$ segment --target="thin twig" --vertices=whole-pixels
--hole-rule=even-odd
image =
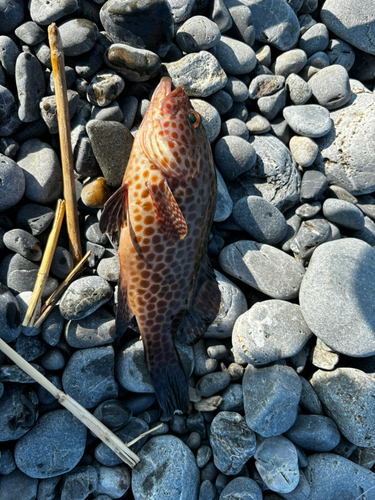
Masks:
[[[41,311],[41,315],[35,323],[34,327],[38,328],[48,316],[58,301],[61,296],[67,288],[74,280],[80,273],[84,264],[92,252],[89,250],[76,266],[52,294],[46,301]]]
[[[53,73],[55,92],[57,111],[62,167],[63,174],[64,194],[66,205],[67,226],[70,243],[70,250],[73,256],[75,265],[82,259],[82,252],[79,232],[78,213],[77,209],[72,150],[71,143],[71,135],[67,93],[63,47],[59,31],[55,23],[48,26],[48,35],[51,52],[51,61]]]
[[[131,441],[127,443],[128,448],[144,437],[149,434],[156,430],[161,428],[163,425],[164,424],[159,424],[159,425],[141,434]]]
[[[56,246],[65,212],[65,202],[62,200],[58,200],[53,225],[50,233],[48,239],[38,273],[29,305],[23,322],[23,326],[33,327],[37,313],[37,309],[49,272]]]
[[[37,382],[45,388],[49,392],[67,409],[95,434],[99,438],[122,460],[132,468],[141,461],[138,456],[133,452],[111,431],[101,422],[71,397],[58,389],[43,375],[39,372],[22,357],[0,338],[0,350],[18,366]]]

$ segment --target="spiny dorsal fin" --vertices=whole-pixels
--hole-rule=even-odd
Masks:
[[[99,227],[102,233],[108,232],[109,233],[117,231],[121,229],[126,225],[128,204],[128,185],[124,184],[108,199],[104,206],[104,208],[100,218]]]

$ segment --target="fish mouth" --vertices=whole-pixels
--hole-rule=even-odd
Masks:
[[[186,95],[185,91],[181,85],[172,91],[172,83],[170,78],[168,77],[162,77],[162,78],[159,84],[159,88],[161,92],[164,96],[164,98],[168,96],[169,100],[171,98],[182,98]]]

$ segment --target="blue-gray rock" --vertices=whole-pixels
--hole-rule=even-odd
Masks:
[[[372,4],[371,0],[367,0],[359,6],[351,0],[344,0],[338,4],[333,0],[327,0],[322,7],[320,15],[323,23],[334,33],[341,38],[355,47],[367,53],[375,55],[375,46],[373,41],[375,34],[375,14],[371,9]]]
[[[62,379],[62,384],[65,392],[70,395],[86,408],[93,408],[103,401],[109,398],[116,398],[118,394],[117,382],[114,377],[114,351],[112,346],[78,350],[74,353],[69,360],[65,368]],[[77,381],[77,373],[81,374]]]
[[[345,228],[360,230],[364,227],[364,216],[360,209],[347,201],[332,198],[328,198],[323,204],[323,213],[327,220]]]
[[[222,401],[219,406],[219,410],[225,411],[242,412],[244,411],[242,385],[238,384],[230,383],[221,393]]]
[[[39,42],[41,43],[36,44],[33,49],[36,56],[40,63],[41,63],[48,68],[52,69],[52,66],[50,54],[50,49],[48,45],[44,42]]]
[[[38,483],[38,479],[32,478],[20,471],[17,469],[7,475],[0,477],[0,498],[9,498],[9,494],[11,494],[11,498],[15,500],[28,500],[34,498],[35,500],[37,493]]]
[[[157,53],[160,57],[164,57],[167,53],[172,43],[174,23],[170,3],[164,0],[153,1],[145,4],[128,1],[124,2],[117,0],[109,0],[103,6],[100,11],[100,19],[110,39],[115,43],[125,43],[137,48],[146,49]],[[140,18],[143,22],[138,22]]]
[[[255,38],[262,43],[269,43],[281,51],[285,51],[294,47],[298,39],[299,31],[299,23],[296,15],[289,5],[283,0],[278,0],[276,3],[271,0],[267,0],[263,2],[259,2],[256,0],[249,0],[247,3],[250,8],[255,21],[254,25],[255,29]]]
[[[17,227],[24,229],[29,232],[34,236],[38,235],[45,231],[51,223],[54,217],[54,212],[51,208],[35,204],[26,204],[21,207],[17,213],[16,217],[16,221]]]
[[[364,241],[374,248],[375,244],[375,224],[373,220],[366,216],[364,218],[364,225],[361,229],[355,230],[350,231],[350,236]]]
[[[104,59],[107,65],[129,81],[140,82],[146,81],[153,77],[160,71],[161,61],[158,55],[151,51],[132,47],[130,45],[122,44],[113,44],[106,51]]]
[[[190,449],[181,441],[177,437],[168,435],[154,437],[145,444],[138,454],[141,459],[140,464],[132,471],[132,490],[135,500],[147,500],[152,497],[155,500],[162,500],[169,496],[177,498],[181,500],[197,500],[199,488],[199,470],[196,465],[194,456]],[[162,475],[158,474],[160,470],[164,471]]]
[[[172,0],[169,2],[171,6],[173,19],[176,24],[181,23],[185,21],[190,17],[195,6],[195,2],[193,0],[189,0],[186,2],[182,0]]]
[[[59,306],[60,312],[65,319],[72,320],[77,320],[82,319],[97,310],[101,306],[110,300],[113,294],[112,288],[106,280],[98,276],[88,276],[77,279],[70,285],[61,298]]]
[[[209,142],[212,143],[218,136],[220,132],[221,126],[221,119],[219,114],[217,110],[210,104],[204,100],[198,99],[191,99],[191,103],[196,111],[200,114],[203,126],[206,132]]]
[[[6,476],[16,469],[16,465],[14,459],[13,452],[11,449],[7,448],[3,448],[0,453],[0,473],[2,476]]]
[[[322,69],[308,80],[311,87],[313,95],[318,103],[327,109],[331,110],[339,108],[347,104],[351,97],[351,93],[349,81],[349,76],[347,71],[342,65],[335,64]]]
[[[122,77],[117,74],[113,69],[109,69],[99,71],[92,80],[87,89],[87,99],[91,104],[102,107],[108,106],[112,102],[119,96],[125,87],[125,83]]]
[[[0,369],[0,382],[14,382],[20,384],[31,384],[35,382],[33,378],[24,372],[22,369],[15,365],[2,365]],[[30,364],[38,371],[44,375],[46,371],[41,367],[34,363]]]
[[[327,134],[332,129],[333,125],[329,112],[326,108],[319,105],[313,104],[309,105],[287,106],[283,111],[283,115],[288,124],[297,134],[313,138],[321,137]]]
[[[181,50],[186,53],[194,52],[198,52],[201,50],[207,50],[217,45],[221,37],[219,27],[212,21],[206,17],[201,15],[192,17],[186,21],[184,23],[177,31],[176,36],[176,41]]]
[[[20,107],[19,105],[18,113],[19,119],[23,122],[31,122],[37,120],[40,114],[39,107],[39,103],[45,92],[45,81],[42,67],[37,58],[33,54],[22,52],[18,57],[16,62],[15,73],[17,91]]]
[[[60,24],[59,28],[63,49],[65,56],[78,56],[89,51],[89,50],[93,48],[97,40],[99,30],[95,23],[87,19],[79,18],[73,18]]]
[[[58,308],[54,308],[48,317],[44,321],[42,325],[42,336],[45,342],[50,345],[53,346],[57,345],[60,339],[64,324],[64,319],[61,314]]]
[[[33,21],[28,21],[17,27],[15,31],[16,36],[23,42],[28,45],[32,46],[43,41],[48,35],[42,30],[38,24]]]
[[[285,81],[284,76],[263,74],[255,77],[251,82],[249,88],[249,97],[252,99],[257,99],[268,96],[272,95],[278,92],[283,88]]]
[[[197,465],[199,468],[203,468],[208,462],[211,459],[212,455],[212,450],[211,446],[203,445],[198,448],[197,453],[196,459]]]
[[[124,426],[129,422],[132,416],[132,411],[126,406],[124,402],[116,399],[110,399],[103,402],[98,405],[94,412],[94,416],[99,419],[102,423],[113,431],[117,431]]]
[[[248,112],[247,108],[244,103],[245,102],[239,102],[237,103],[233,103],[233,104],[229,111],[227,112],[223,118],[226,120],[233,118],[236,118],[241,120],[245,123],[248,117]]]
[[[246,422],[250,429],[265,437],[276,436],[282,434],[293,425],[297,417],[297,410],[302,388],[302,385],[296,372],[291,368],[282,364],[273,364],[273,365],[262,367],[247,366],[243,379],[243,386],[244,406]]]
[[[233,213],[234,220],[258,242],[262,243],[266,243],[270,245],[275,245],[283,239],[287,230],[287,226],[285,218],[281,212],[272,204],[260,196],[250,196],[239,199],[234,206]]]
[[[242,41],[251,47],[252,47],[255,41],[255,34],[254,19],[249,5],[235,0],[224,0],[225,5],[227,8],[233,24],[227,32],[227,35],[238,40]]]
[[[340,441],[340,434],[335,423],[328,417],[321,415],[298,415],[296,420],[292,427],[285,433],[286,437],[296,444],[307,450],[319,452],[325,452],[330,451],[337,446]]]
[[[49,371],[57,371],[61,370],[65,367],[66,363],[66,357],[62,351],[56,347],[53,347],[47,351],[42,357],[40,361],[41,366],[45,369]]]
[[[260,97],[257,102],[260,113],[268,120],[273,120],[278,114],[285,106],[286,102],[286,92],[285,87],[275,94],[270,96]]]
[[[216,493],[216,489],[212,482],[207,479],[202,482],[200,486],[199,495],[198,500],[213,500],[215,497]]]
[[[358,51],[355,57],[355,61],[352,68],[352,75],[363,84],[363,82],[370,82],[374,79],[375,71],[375,56]],[[368,92],[369,89],[365,87],[361,92]],[[354,93],[358,93],[355,90]]]
[[[227,77],[219,62],[210,52],[205,51],[201,51],[197,53],[188,54],[178,61],[164,64],[175,88],[182,84],[188,96],[197,97],[207,97],[223,88],[227,81]]]
[[[38,408],[38,399],[36,393],[32,390],[30,386],[18,384],[10,383],[7,387],[6,391],[0,399],[0,441],[3,442],[18,439],[29,431],[35,424],[38,418],[39,413]]]
[[[329,35],[327,27],[322,23],[316,23],[311,27],[303,33],[299,41],[299,48],[303,50],[306,54],[308,58],[309,57],[319,51],[323,51],[327,48],[329,41]]]
[[[95,497],[99,500],[106,500],[116,498],[120,498],[126,495],[127,491],[129,490],[131,479],[131,473],[129,467],[124,464],[112,467],[108,467],[100,464],[94,461],[93,465],[97,471],[98,479],[97,489],[94,491]]]
[[[65,248],[60,246],[56,246],[55,252],[52,261],[50,270],[53,275],[61,279],[65,279],[68,275],[73,269],[74,265],[73,264],[73,258],[71,253]]]
[[[278,56],[275,60],[274,64],[271,68],[274,72],[275,75],[279,75],[285,78],[292,74],[298,74],[302,70],[306,63],[307,57],[305,51],[300,49],[293,49],[285,52]]]
[[[21,334],[17,339],[14,348],[18,354],[20,354],[27,361],[34,361],[45,353],[47,349],[47,344],[41,339],[39,335],[35,336],[27,336],[21,333]]]
[[[373,291],[373,275],[375,278],[375,250],[363,241],[353,238],[347,238],[324,243],[315,250],[302,283],[299,297],[302,313],[311,330],[325,343],[336,351],[351,356],[369,356],[375,354],[375,343],[373,319],[375,315],[371,298]],[[346,297],[351,297],[350,302]]]
[[[50,95],[41,99],[40,103],[41,115],[47,126],[51,134],[57,134],[59,130],[58,127],[57,110],[57,106],[56,99],[55,95]],[[78,93],[72,90],[68,89],[67,94],[69,112],[70,120],[74,117],[79,105],[79,97]]]
[[[345,458],[332,453],[317,453],[309,456],[308,461],[308,465],[304,470],[305,475],[310,487],[310,493],[309,500],[319,500],[323,498],[359,499],[365,495],[370,499],[375,488],[375,474]]]
[[[302,178],[300,199],[301,203],[314,201],[320,199],[323,194],[328,186],[328,181],[326,177],[321,172],[313,170],[309,170],[304,173]]]
[[[7,210],[18,203],[21,199],[25,191],[25,177],[22,168],[12,159],[0,153],[0,176],[1,180],[0,187],[0,213]]]
[[[229,94],[223,90],[219,90],[207,97],[207,101],[217,110],[220,115],[223,115],[228,112],[231,108],[233,104],[233,100]]]
[[[265,484],[273,491],[280,493],[288,493],[292,491],[297,487],[299,480],[298,455],[295,447],[293,443],[283,436],[277,436],[261,440],[257,448],[254,456],[255,460],[255,466]]]
[[[247,312],[238,317],[233,329],[232,340],[234,350],[238,356],[248,363],[255,365],[267,364],[271,362],[290,357],[298,353],[313,334],[304,320],[299,305],[280,300],[267,300],[255,303]]]
[[[209,18],[218,25],[221,32],[227,31],[231,28],[232,24],[232,19],[230,15],[227,7],[225,4],[224,0],[212,0],[209,11]]]
[[[239,413],[233,412],[221,411],[214,419],[211,424],[210,442],[213,452],[215,466],[223,473],[227,475],[234,475],[240,472],[245,463],[254,455],[256,444],[255,434],[247,426],[245,420]]]
[[[1,323],[0,337],[6,342],[10,342],[16,339],[20,335],[21,331],[21,320],[20,316],[19,307],[17,301],[7,287],[6,287],[0,283],[0,325]]]
[[[254,112],[250,112],[248,117],[248,121],[246,122],[246,126],[250,134],[263,134],[268,132],[271,130],[271,126],[269,121],[263,116],[258,113]]]
[[[289,96],[292,101],[294,105],[302,105],[306,103],[310,99],[312,92],[310,85],[306,82],[298,75],[291,73],[287,78],[285,83],[286,87],[289,92]]]
[[[315,160],[319,151],[318,146],[314,140],[308,137],[298,136],[293,136],[289,142],[289,147],[292,155],[297,164],[304,168],[311,166]],[[302,191],[302,185],[301,188]]]
[[[13,1],[5,0],[0,7],[0,34],[3,35],[10,33],[18,26],[22,23],[24,16],[24,3],[20,0]]]
[[[257,61],[253,49],[246,44],[242,42],[226,36],[222,35],[215,48],[216,48],[215,56],[226,73],[230,75],[241,75],[249,73],[255,68]]]
[[[11,135],[20,127],[21,123],[20,119],[18,118],[16,102],[13,95],[3,84],[5,85],[5,82],[0,83],[0,133],[4,138]],[[6,152],[2,151],[1,155]]]
[[[117,101],[114,101],[106,107],[102,108],[93,105],[92,109],[90,119],[94,120],[115,121],[122,122],[124,117],[119,105]]]
[[[31,300],[32,294],[32,291],[24,291],[15,296],[18,303],[20,314],[21,322],[23,322]],[[29,336],[33,336],[38,335],[41,331],[40,327],[36,328],[32,327],[22,326],[22,334]],[[41,301],[39,300],[36,306],[37,315],[40,313]],[[21,280],[22,275],[22,271],[19,276],[16,277]],[[25,261],[28,262],[30,261]]]
[[[224,372],[215,372],[204,375],[196,384],[196,389],[199,395],[203,397],[209,397],[225,389],[229,384],[231,380],[230,375]]]
[[[20,55],[20,51],[16,43],[10,37],[6,36],[0,36],[0,62],[3,69],[8,77],[14,78],[15,74],[15,69],[17,57]]]
[[[106,234],[101,232],[99,228],[99,224],[98,219],[95,215],[86,215],[85,219],[83,231],[84,231],[84,235],[89,242],[99,245],[104,245],[108,242],[108,238]]]
[[[65,337],[68,344],[74,348],[78,348],[99,347],[97,346],[108,344],[113,342],[115,338],[115,319],[112,314],[108,312],[105,308],[101,307],[93,313],[86,317],[80,320],[68,322],[65,329]]]
[[[105,52],[105,48],[98,41],[92,49],[80,56],[75,66],[75,71],[82,79],[86,78],[91,77],[98,72],[101,68],[103,64],[103,56]]]
[[[249,137],[249,129],[247,125],[242,121],[236,118],[232,118],[222,123],[221,130],[221,135],[223,136],[232,135],[237,136],[243,139],[247,140]]]
[[[356,57],[353,47],[349,44],[339,38],[335,39],[331,39],[327,47],[326,52],[329,58],[330,65],[337,64],[341,64],[348,72],[352,67]]]
[[[232,98],[234,102],[244,102],[249,97],[249,93],[248,88],[242,80],[233,76],[229,76],[227,82],[226,86],[224,87],[224,91],[226,91]]]
[[[290,250],[294,253],[294,257],[299,261],[305,264],[318,246],[327,241],[334,239],[333,236],[331,226],[327,220],[318,217],[316,218],[303,221],[294,238],[290,245]]]
[[[43,387],[39,385],[37,389],[37,393],[39,401],[41,404],[46,405],[50,404],[55,401],[55,397],[48,391]],[[60,379],[58,375],[54,374],[47,374],[46,377],[57,389],[62,390],[62,387]]]
[[[42,257],[42,250],[40,242],[36,238],[26,231],[22,229],[15,229],[8,231],[4,234],[4,238],[3,240],[6,247],[10,250],[17,253],[26,258],[33,261],[40,261]]]
[[[225,136],[216,143],[214,151],[214,157],[217,165],[225,180],[232,180],[253,167],[256,160],[256,154],[253,147],[246,140],[236,136]]]
[[[63,189],[62,172],[59,160],[57,155],[50,145],[37,139],[30,139],[22,144],[18,156],[17,163],[24,171],[26,185],[25,190],[25,194],[28,199],[36,203],[47,204],[58,199],[62,195]]]
[[[221,492],[219,500],[230,500],[234,499],[245,500],[263,500],[262,491],[258,485],[254,480],[247,477],[237,477],[231,480],[224,488]]]
[[[57,3],[53,2],[46,3],[40,0],[31,0],[29,7],[30,11],[30,15],[33,21],[38,24],[43,25],[47,25],[73,12],[78,8],[78,4],[77,0],[64,0]]]
[[[274,298],[285,300],[289,300],[298,296],[299,289],[304,273],[304,267],[292,257],[272,246],[251,241],[238,241],[227,246],[220,252],[219,261],[222,268],[225,272],[243,281],[254,288]]]
[[[302,389],[300,401],[300,405],[310,413],[317,415],[323,415],[322,405],[318,397],[311,384],[303,377],[299,375],[302,385]]]
[[[224,221],[231,215],[233,207],[233,203],[227,188],[224,180],[219,170],[215,167],[217,182],[217,197],[214,215],[213,220],[215,222],[220,222]]]

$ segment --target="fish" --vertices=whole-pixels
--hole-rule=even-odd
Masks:
[[[155,90],[142,122],[136,134],[121,186],[104,205],[99,224],[100,230],[108,233],[121,230],[118,251],[120,267],[116,316],[116,335],[122,336],[134,315],[142,337],[146,363],[159,404],[165,415],[171,417],[176,410],[189,411],[189,397],[187,381],[174,342],[175,337],[190,346],[199,340],[216,317],[220,307],[221,295],[206,249],[216,203],[217,184],[211,149],[200,114],[195,111],[182,85],[172,90],[171,78],[163,77]]]

